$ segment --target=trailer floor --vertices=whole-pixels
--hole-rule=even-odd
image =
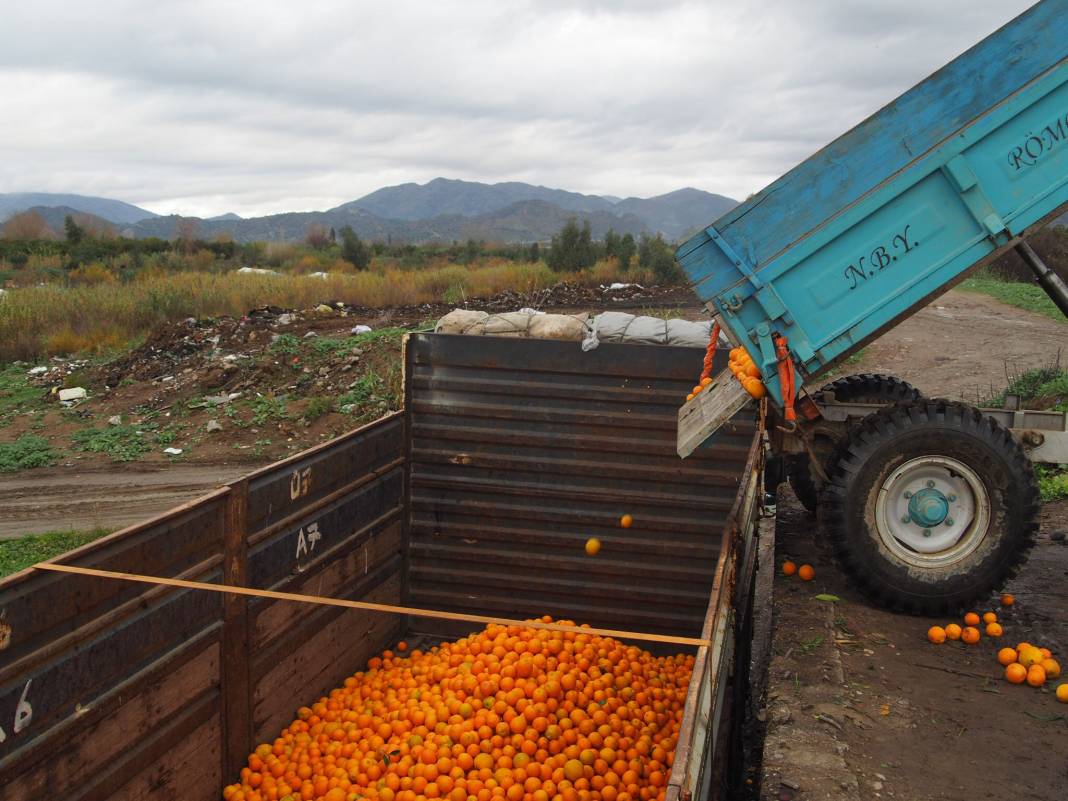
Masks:
[[[995,657],[997,649],[1023,640],[1049,648],[1068,666],[1068,545],[1050,537],[1068,530],[1068,501],[1046,504],[1038,543],[1020,575],[1004,589],[1017,597],[1012,610],[999,609],[996,599],[979,610],[997,609],[1006,632],[998,641],[984,637],[978,646],[928,644],[925,631],[931,624],[951,621],[898,615],[876,608],[859,596],[834,563],[826,543],[816,537],[814,522],[785,486],[780,493],[776,537],[776,565],[788,558],[815,566],[816,579],[808,583],[776,573],[770,662],[765,699],[754,704],[766,724],[759,797],[776,801],[874,798],[951,801],[1016,798],[1049,799],[1068,797],[1068,707],[1055,700],[1051,685],[1068,680],[1065,676],[1041,690],[1006,683]],[[815,600],[819,592],[837,595],[839,603]]]

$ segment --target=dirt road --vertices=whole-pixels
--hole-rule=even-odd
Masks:
[[[952,290],[862,350],[860,358],[837,369],[835,375],[873,371],[892,374],[911,382],[928,396],[963,400],[974,403],[1003,389],[1007,382],[1006,375],[1068,359],[1068,327],[1065,323],[1003,304],[988,296],[976,293]]]
[[[154,516],[253,470],[254,466],[246,464],[238,465],[186,464],[153,468],[148,466],[126,463],[119,465],[108,464],[67,468],[61,467],[28,471],[0,479],[0,539],[8,539],[40,532],[63,530],[117,529]]]

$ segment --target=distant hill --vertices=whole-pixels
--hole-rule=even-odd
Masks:
[[[158,216],[151,212],[119,200],[81,195],[30,192],[0,194],[0,222],[21,211],[36,207],[63,207],[94,215],[110,222],[118,224],[127,224]]]
[[[731,198],[691,188],[685,188],[651,198],[627,198],[614,205],[613,211],[618,214],[631,214],[645,221],[652,229],[660,231],[669,239],[678,240],[713,222],[739,203]]]
[[[97,198],[82,198],[77,205],[56,200],[81,196],[36,194],[0,195],[0,202],[10,198],[47,198],[56,202],[33,205],[58,233],[62,230],[63,217],[77,210],[116,224],[122,236],[174,238],[179,221],[193,220],[199,237],[209,239],[224,232],[237,241],[300,241],[313,223],[337,230],[349,224],[363,239],[411,243],[460,241],[470,238],[498,242],[546,241],[571,218],[590,223],[593,235],[600,239],[610,228],[621,234],[662,233],[668,240],[677,240],[710,223],[737,204],[732,199],[690,188],[650,198],[616,198],[582,194],[517,182],[490,184],[439,178],[422,185],[412,183],[382,188],[361,198],[324,211],[283,213],[245,219],[232,212],[205,219],[156,215],[120,201]]]
[[[489,184],[442,178],[436,178],[423,185],[409,183],[383,188],[337,208],[360,208],[387,219],[417,220],[446,215],[474,217],[498,211],[519,202],[534,200],[546,201],[566,210],[589,212],[609,209],[613,204],[604,198],[516,182]]]
[[[98,236],[105,234],[113,235],[118,233],[116,226],[110,221],[96,215],[84,212],[68,206],[37,206],[26,210],[34,212],[41,216],[52,230],[61,238],[64,236],[65,218],[70,216],[80,225],[91,233]]]

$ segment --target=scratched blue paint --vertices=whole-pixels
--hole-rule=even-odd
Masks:
[[[786,335],[803,378],[815,376],[942,291],[968,269],[1068,203],[1068,0],[1043,0],[685,243],[675,254],[701,299],[715,306],[722,321],[760,364],[772,398],[781,403],[772,340],[774,332]]]

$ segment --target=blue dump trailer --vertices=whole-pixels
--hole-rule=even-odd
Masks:
[[[1023,241],[1027,234],[1064,212],[1068,203],[1068,0],[1043,0],[691,238],[675,254],[707,308],[759,369],[774,448],[802,503],[818,514],[846,571],[878,602],[920,614],[954,610],[999,587],[1021,565],[1033,540],[1039,503],[1031,462],[1068,462],[1065,414],[1004,409],[977,409],[962,403],[924,398],[911,386],[891,376],[856,376],[821,387],[818,377],[1008,248],[1016,247],[1058,307],[1068,315],[1068,288]],[[724,421],[752,399],[728,371],[679,410],[678,450],[684,457],[707,441]]]

